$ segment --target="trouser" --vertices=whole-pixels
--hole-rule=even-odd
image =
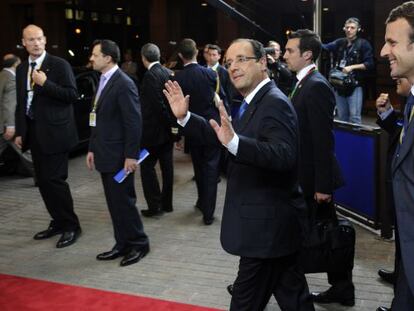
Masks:
[[[143,225],[136,206],[136,196],[134,184],[134,174],[132,173],[127,176],[125,180],[121,183],[116,182],[113,178],[116,173],[101,173],[101,177],[104,189],[105,196],[112,221],[116,244],[114,248],[123,251],[129,251],[132,249],[141,249],[149,243],[148,238],[144,231]]]
[[[291,255],[278,258],[269,258],[265,259],[241,257],[240,259],[238,275],[234,283],[230,311],[259,311],[264,310],[272,294],[273,294],[282,311],[313,311],[314,307],[309,292],[307,281],[297,262],[297,253]]]
[[[351,95],[346,97],[339,95],[335,90],[335,95],[337,111],[337,117],[339,120],[359,124],[361,124],[361,116],[363,100],[363,91],[362,87],[356,87]]]
[[[68,152],[57,153],[53,154],[47,154],[42,151],[35,133],[34,121],[28,121],[28,141],[32,154],[34,168],[40,193],[47,209],[53,221],[54,226],[64,231],[73,231],[80,227],[78,218],[74,211],[73,201],[69,185],[66,181],[68,174]]]
[[[215,209],[217,193],[217,179],[219,175],[220,151],[220,147],[209,145],[196,145],[191,144],[190,151],[192,157],[194,168],[195,177],[198,193],[198,205],[202,212],[205,220],[209,220],[213,218]]]
[[[170,142],[158,146],[146,147],[149,152],[149,156],[141,163],[140,167],[141,177],[144,195],[149,209],[152,210],[159,210],[170,211],[174,208],[172,207],[173,187],[173,177],[174,173],[173,168],[173,144]],[[160,188],[155,168],[157,162],[159,160],[162,178],[162,191]]]

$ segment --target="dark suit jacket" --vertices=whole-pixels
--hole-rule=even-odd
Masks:
[[[394,155],[391,167],[391,171],[395,204],[395,208],[400,244],[402,259],[407,280],[412,293],[414,293],[414,266],[412,263],[414,260],[414,175],[414,120],[411,120],[405,135],[402,145],[398,146]],[[388,118],[383,121],[382,125],[392,131],[398,131],[395,114],[393,112]]]
[[[213,119],[218,120],[219,116],[218,110],[215,106],[213,101],[216,87],[216,74],[213,70],[194,63],[195,64],[189,64],[175,75],[175,79],[182,88],[184,95],[190,95],[190,103],[189,110],[208,120]]]
[[[51,55],[47,53],[45,58],[41,66],[41,70],[47,75],[47,80],[43,86],[35,85],[32,106],[35,122],[35,134],[43,153],[49,154],[67,152],[78,143],[78,137],[74,115],[73,104],[77,98],[77,92],[75,79],[71,68],[67,61],[61,58]],[[26,117],[27,95],[27,91],[28,61],[26,60],[17,67],[16,74],[16,87],[17,97],[16,120],[16,136],[22,136],[23,142],[23,150],[27,149],[27,121]]]
[[[313,197],[314,193],[317,192],[328,194],[332,194],[339,186],[343,185],[343,179],[340,170],[339,165],[334,152],[333,115],[335,104],[335,97],[332,88],[326,80],[318,71],[314,72],[306,76],[300,83],[294,95],[291,99],[297,113],[300,131],[300,153],[299,178],[300,184],[306,197]]]
[[[302,239],[299,218],[303,201],[298,191],[297,179],[298,135],[297,121],[295,111],[286,97],[271,81],[261,88],[251,102],[240,120],[234,120],[234,128],[240,139],[237,156],[229,155],[228,180],[221,229],[221,242],[224,249],[231,254],[247,257],[258,258],[272,258],[284,256],[295,252],[301,247]],[[217,140],[215,133],[205,119],[192,114],[184,130],[185,134],[196,136],[202,139]]]
[[[92,127],[91,135],[89,145],[89,151],[94,152],[95,167],[99,172],[104,173],[115,172],[123,168],[124,164],[125,158],[137,158],[140,146],[142,119],[141,121],[140,103],[137,89],[133,81],[124,73],[119,68],[112,76],[102,91],[97,103],[96,120],[96,127]]]
[[[174,121],[171,111],[165,96],[163,93],[164,85],[171,77],[172,72],[160,64],[154,64],[144,75],[140,89],[141,107],[143,123],[142,146],[145,147],[160,145],[171,141],[171,126]]]

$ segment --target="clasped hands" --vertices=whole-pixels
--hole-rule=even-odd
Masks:
[[[169,80],[165,85],[163,92],[167,99],[170,105],[172,111],[176,118],[181,121],[185,118],[189,109],[189,104],[190,96],[188,95],[184,96],[181,88],[175,80],[174,82]],[[215,120],[211,119],[208,121],[216,133],[217,137],[222,144],[226,146],[232,139],[235,134],[229,117],[222,101],[220,100],[219,106],[220,120],[220,126]]]

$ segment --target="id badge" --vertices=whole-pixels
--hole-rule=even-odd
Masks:
[[[96,127],[96,114],[95,112],[91,112],[89,116],[89,126],[94,127]]]
[[[342,68],[346,67],[346,60],[344,59],[343,58],[340,62],[339,67]]]

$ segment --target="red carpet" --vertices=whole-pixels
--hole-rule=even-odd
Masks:
[[[2,274],[0,274],[0,311],[41,311],[48,310],[71,311],[111,311],[115,310],[124,311],[196,311],[219,311],[215,309],[161,300],[94,289],[26,278]]]

